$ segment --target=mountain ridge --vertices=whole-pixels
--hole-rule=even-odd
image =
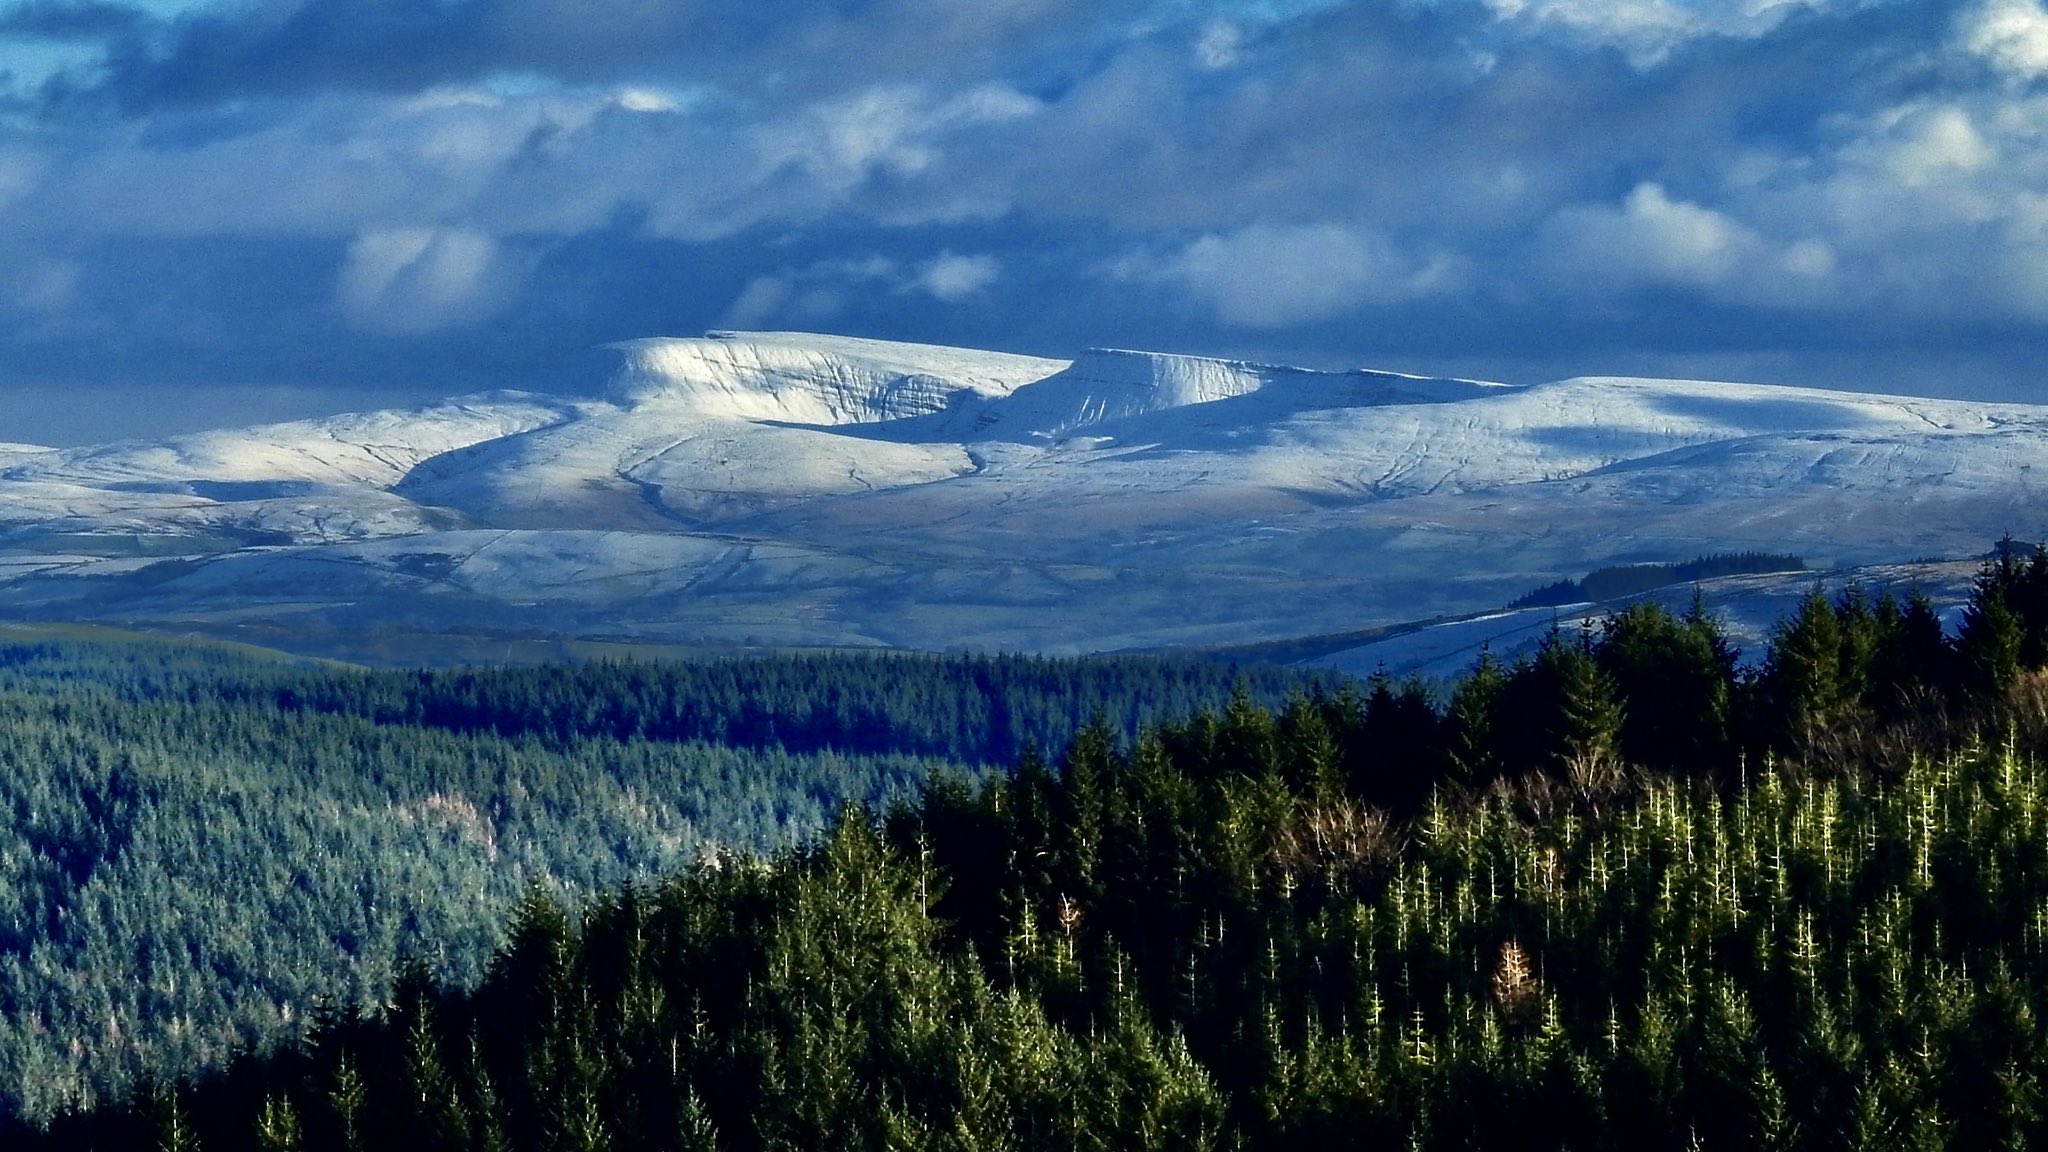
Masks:
[[[495,628],[509,635],[637,642],[1013,648],[1049,652],[1242,643],[1494,609],[1529,587],[1601,565],[1745,549],[1799,552],[1828,567],[1980,553],[1987,539],[2048,532],[2032,497],[2035,469],[2048,469],[2048,408],[1719,382],[1590,376],[1524,386],[1358,369],[1334,372],[1120,349],[1091,349],[1070,360],[796,333],[720,333],[614,344],[617,367],[597,396],[496,391],[420,406],[81,448],[0,453],[0,615],[274,636]]]

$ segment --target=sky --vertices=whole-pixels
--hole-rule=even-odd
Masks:
[[[505,388],[591,388],[594,347],[613,340],[731,328],[810,330],[1068,356],[1090,346],[1138,347],[1336,367],[1360,365],[1526,382],[1599,372],[1674,375],[2048,401],[2048,12],[2035,0],[520,0],[0,0],[0,440],[71,443]]]

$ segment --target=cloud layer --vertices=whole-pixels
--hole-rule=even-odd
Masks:
[[[718,325],[791,326],[1062,353],[1093,342],[1488,371],[1521,379],[1563,370],[1731,369],[1788,380],[2030,395],[2048,316],[2048,18],[2040,0],[1312,0],[1236,4],[1213,0],[892,0],[661,4],[605,0],[260,0],[217,7],[19,0],[0,6],[0,45],[62,44],[69,65],[13,76],[0,113],[0,254],[15,272],[0,298],[0,365],[37,380],[413,382],[422,390],[549,375],[551,359],[605,340]]]

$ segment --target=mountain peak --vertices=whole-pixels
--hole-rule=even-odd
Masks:
[[[629,406],[683,405],[706,417],[829,425],[873,423],[932,413],[947,408],[959,394],[989,397],[1006,395],[1024,383],[1058,372],[1066,362],[1008,354],[815,334],[714,331],[701,338],[646,338],[607,346],[621,358],[610,385],[612,398]]]

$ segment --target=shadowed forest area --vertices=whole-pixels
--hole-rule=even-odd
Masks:
[[[33,1121],[125,1089],[142,1071],[194,1072],[301,1035],[321,1011],[372,1007],[388,998],[403,958],[461,986],[481,978],[516,903],[530,889],[572,902],[724,852],[769,852],[813,839],[847,803],[886,804],[940,770],[973,780],[1038,741],[1057,749],[1094,713],[1120,731],[1229,700],[1235,687],[1275,705],[1315,681],[1280,670],[1239,672],[1192,662],[953,657],[798,656],[677,665],[590,665],[404,673],[261,662],[219,650],[168,644],[0,646],[0,1115]]]

